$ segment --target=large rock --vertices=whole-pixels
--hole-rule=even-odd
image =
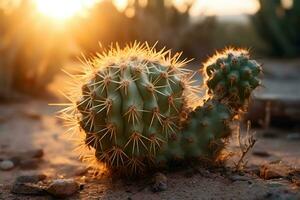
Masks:
[[[17,177],[11,189],[11,192],[15,194],[34,195],[43,195],[47,194],[45,190],[44,191],[44,186],[38,184],[38,182],[43,181],[46,177],[46,175],[42,174],[34,174],[30,175],[22,175]]]
[[[46,189],[48,193],[56,197],[58,197],[62,198],[70,196],[78,191],[79,189],[80,188],[78,183],[72,179],[57,179],[52,182],[47,189]]]
[[[290,169],[287,167],[282,165],[274,164],[269,164],[261,166],[260,171],[260,177],[264,179],[273,179],[287,177],[289,175]]]

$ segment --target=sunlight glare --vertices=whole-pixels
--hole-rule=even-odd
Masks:
[[[197,16],[201,14],[208,16],[215,15],[219,16],[230,15],[251,14],[254,14],[259,8],[259,4],[258,0],[196,0],[195,4],[191,10],[192,17],[193,16]]]
[[[124,11],[125,9],[128,5],[128,0],[113,0],[113,2],[116,7],[119,11]]]
[[[195,2],[190,11],[191,16],[198,16],[203,15],[208,16],[215,15],[219,16],[230,15],[253,14],[259,9],[259,4],[258,0],[171,0],[166,2],[171,2],[183,13],[186,9],[187,3]],[[113,0],[113,2],[119,11],[124,11],[129,4],[130,0]],[[138,0],[138,2],[145,6],[149,0]],[[293,0],[282,0],[288,2]]]
[[[38,11],[44,15],[57,20],[65,20],[70,18],[74,16],[74,15],[81,14],[91,7],[96,3],[96,0],[35,0],[35,4],[37,8]]]

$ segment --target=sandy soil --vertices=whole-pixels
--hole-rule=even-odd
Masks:
[[[11,157],[22,152],[34,149],[43,149],[44,153],[42,160],[39,160],[37,168],[24,169],[17,167],[9,171],[0,171],[0,200],[25,199],[53,199],[49,196],[26,196],[12,194],[10,190],[15,178],[21,175],[42,173],[47,175],[47,181],[59,178],[73,178],[82,184],[84,188],[68,199],[251,199],[300,199],[300,189],[289,181],[288,177],[266,180],[254,175],[246,174],[240,179],[231,180],[236,174],[229,174],[216,170],[207,171],[203,168],[197,169],[187,166],[182,170],[174,172],[162,172],[168,177],[168,187],[166,191],[154,193],[151,189],[151,175],[141,180],[129,181],[114,179],[105,175],[96,179],[92,178],[90,171],[85,172],[85,165],[79,161],[78,157],[73,150],[75,146],[64,133],[65,129],[59,119],[55,117],[55,113],[59,108],[47,105],[53,100],[42,101],[30,100],[22,103],[6,104],[0,104],[0,160]],[[248,169],[253,172],[263,165],[267,166],[271,164],[278,166],[283,172],[287,169],[300,169],[300,137],[289,140],[289,136],[300,132],[299,125],[297,130],[256,130],[257,142],[246,158]],[[269,61],[262,61],[265,65],[264,89],[257,91],[257,96],[270,96],[295,98],[300,100],[299,89],[299,60],[289,62]],[[57,76],[50,90],[54,91],[61,87],[62,80],[65,80],[66,76]],[[240,151],[234,137],[229,146],[229,151]],[[232,167],[237,158],[236,155],[227,162],[228,167]],[[300,170],[299,171],[299,184],[300,182]]]
[[[169,173],[164,172],[168,179],[168,189],[162,192],[154,193],[151,190],[151,177],[136,181],[127,181],[115,180],[106,176],[101,177],[97,179],[92,179],[89,172],[79,176],[73,175],[85,166],[78,160],[77,155],[71,150],[75,147],[69,139],[63,134],[64,130],[61,121],[54,116],[58,108],[49,106],[46,101],[31,101],[23,103],[0,105],[0,159],[6,158],[17,152],[40,148],[44,150],[44,155],[37,169],[24,170],[17,167],[9,171],[0,171],[0,199],[51,199],[50,196],[23,196],[10,193],[10,187],[17,176],[24,174],[37,173],[39,172],[47,175],[47,180],[58,178],[74,178],[83,184],[83,189],[77,194],[69,198],[72,199],[300,199],[296,194],[300,189],[284,178],[279,179],[265,180],[251,175],[247,180],[241,180],[233,181],[229,178],[221,173],[215,171],[204,174],[196,170],[192,170],[188,165],[185,170]],[[262,137],[258,130],[258,141],[253,150],[254,151],[266,152],[271,155],[265,157],[255,156],[250,152],[248,158],[248,166],[267,164],[271,162],[276,163],[280,163],[289,166],[299,168],[300,164],[299,155],[300,157],[300,140],[287,140],[287,133],[277,132],[270,138]],[[232,143],[230,149],[238,149],[236,144]]]

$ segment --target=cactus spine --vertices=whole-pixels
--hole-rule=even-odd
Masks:
[[[240,107],[244,105],[251,92],[258,84],[249,83],[249,88],[245,88],[245,81],[251,81],[259,74],[254,72],[258,67],[257,63],[249,59],[245,52],[236,51],[226,52],[209,61],[204,67],[205,75],[208,88],[208,96],[201,98],[196,95],[198,87],[193,86],[192,73],[183,67],[187,61],[178,61],[180,54],[170,57],[170,51],[155,51],[154,47],[149,47],[147,43],[142,45],[136,43],[123,49],[118,47],[100,55],[88,63],[88,68],[83,75],[79,89],[70,91],[71,106],[63,111],[65,118],[79,124],[83,138],[83,145],[91,149],[93,153],[92,157],[98,162],[104,163],[111,169],[129,169],[134,173],[141,171],[150,163],[155,164],[165,164],[173,160],[183,160],[187,158],[196,158],[207,157],[212,159],[216,158],[223,146],[223,139],[230,135],[229,123],[237,113]],[[238,98],[234,99],[231,98],[233,86],[237,88],[236,94]],[[217,85],[225,82],[221,92]],[[222,70],[225,65],[227,71]],[[249,74],[245,72],[249,68]],[[203,100],[203,105],[199,105]]]

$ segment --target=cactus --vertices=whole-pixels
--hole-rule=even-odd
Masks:
[[[238,50],[228,49],[220,54],[218,53],[207,61],[204,65],[204,70],[206,74],[204,74],[206,83],[208,88],[207,92],[215,97],[214,98],[226,100],[229,105],[234,109],[238,109],[244,105],[247,105],[247,102],[253,89],[260,85],[260,81],[257,76],[261,73],[262,69],[260,65],[254,60],[250,60],[248,52],[244,50]]]
[[[284,56],[295,57],[299,55],[300,51],[300,41],[299,37],[300,31],[299,25],[300,21],[300,1],[296,0],[285,2],[292,2],[290,7],[284,5],[284,1],[278,0],[259,0],[260,5],[260,9],[252,18],[253,23],[257,31],[270,47],[272,54],[276,56]]]
[[[245,51],[237,51],[229,50],[210,59],[204,67],[205,76],[208,84],[208,95],[201,97],[197,96],[198,88],[193,83],[191,71],[184,68],[187,60],[179,61],[180,53],[171,58],[170,51],[162,50],[158,52],[147,44],[135,44],[122,49],[118,47],[100,55],[88,62],[88,67],[80,77],[82,84],[78,84],[79,78],[75,75],[70,76],[75,78],[77,87],[69,91],[68,95],[71,102],[71,106],[63,110],[63,117],[69,120],[69,124],[78,124],[83,141],[81,145],[94,154],[88,157],[84,151],[82,157],[87,157],[99,163],[103,163],[110,169],[130,171],[136,173],[141,171],[150,166],[162,166],[174,160],[183,160],[191,158],[201,158],[216,159],[224,146],[224,141],[231,133],[229,124],[238,112],[240,107],[245,105],[250,93],[259,85],[250,83],[259,74],[257,62],[248,59]],[[221,93],[212,82],[227,80],[231,80],[231,74],[237,74],[242,77],[228,83]],[[238,98],[235,103],[231,97],[231,87],[236,87]],[[249,88],[245,88],[245,81],[249,81]],[[217,66],[227,66],[228,71],[224,71],[222,67]],[[217,74],[221,69],[222,75]]]

